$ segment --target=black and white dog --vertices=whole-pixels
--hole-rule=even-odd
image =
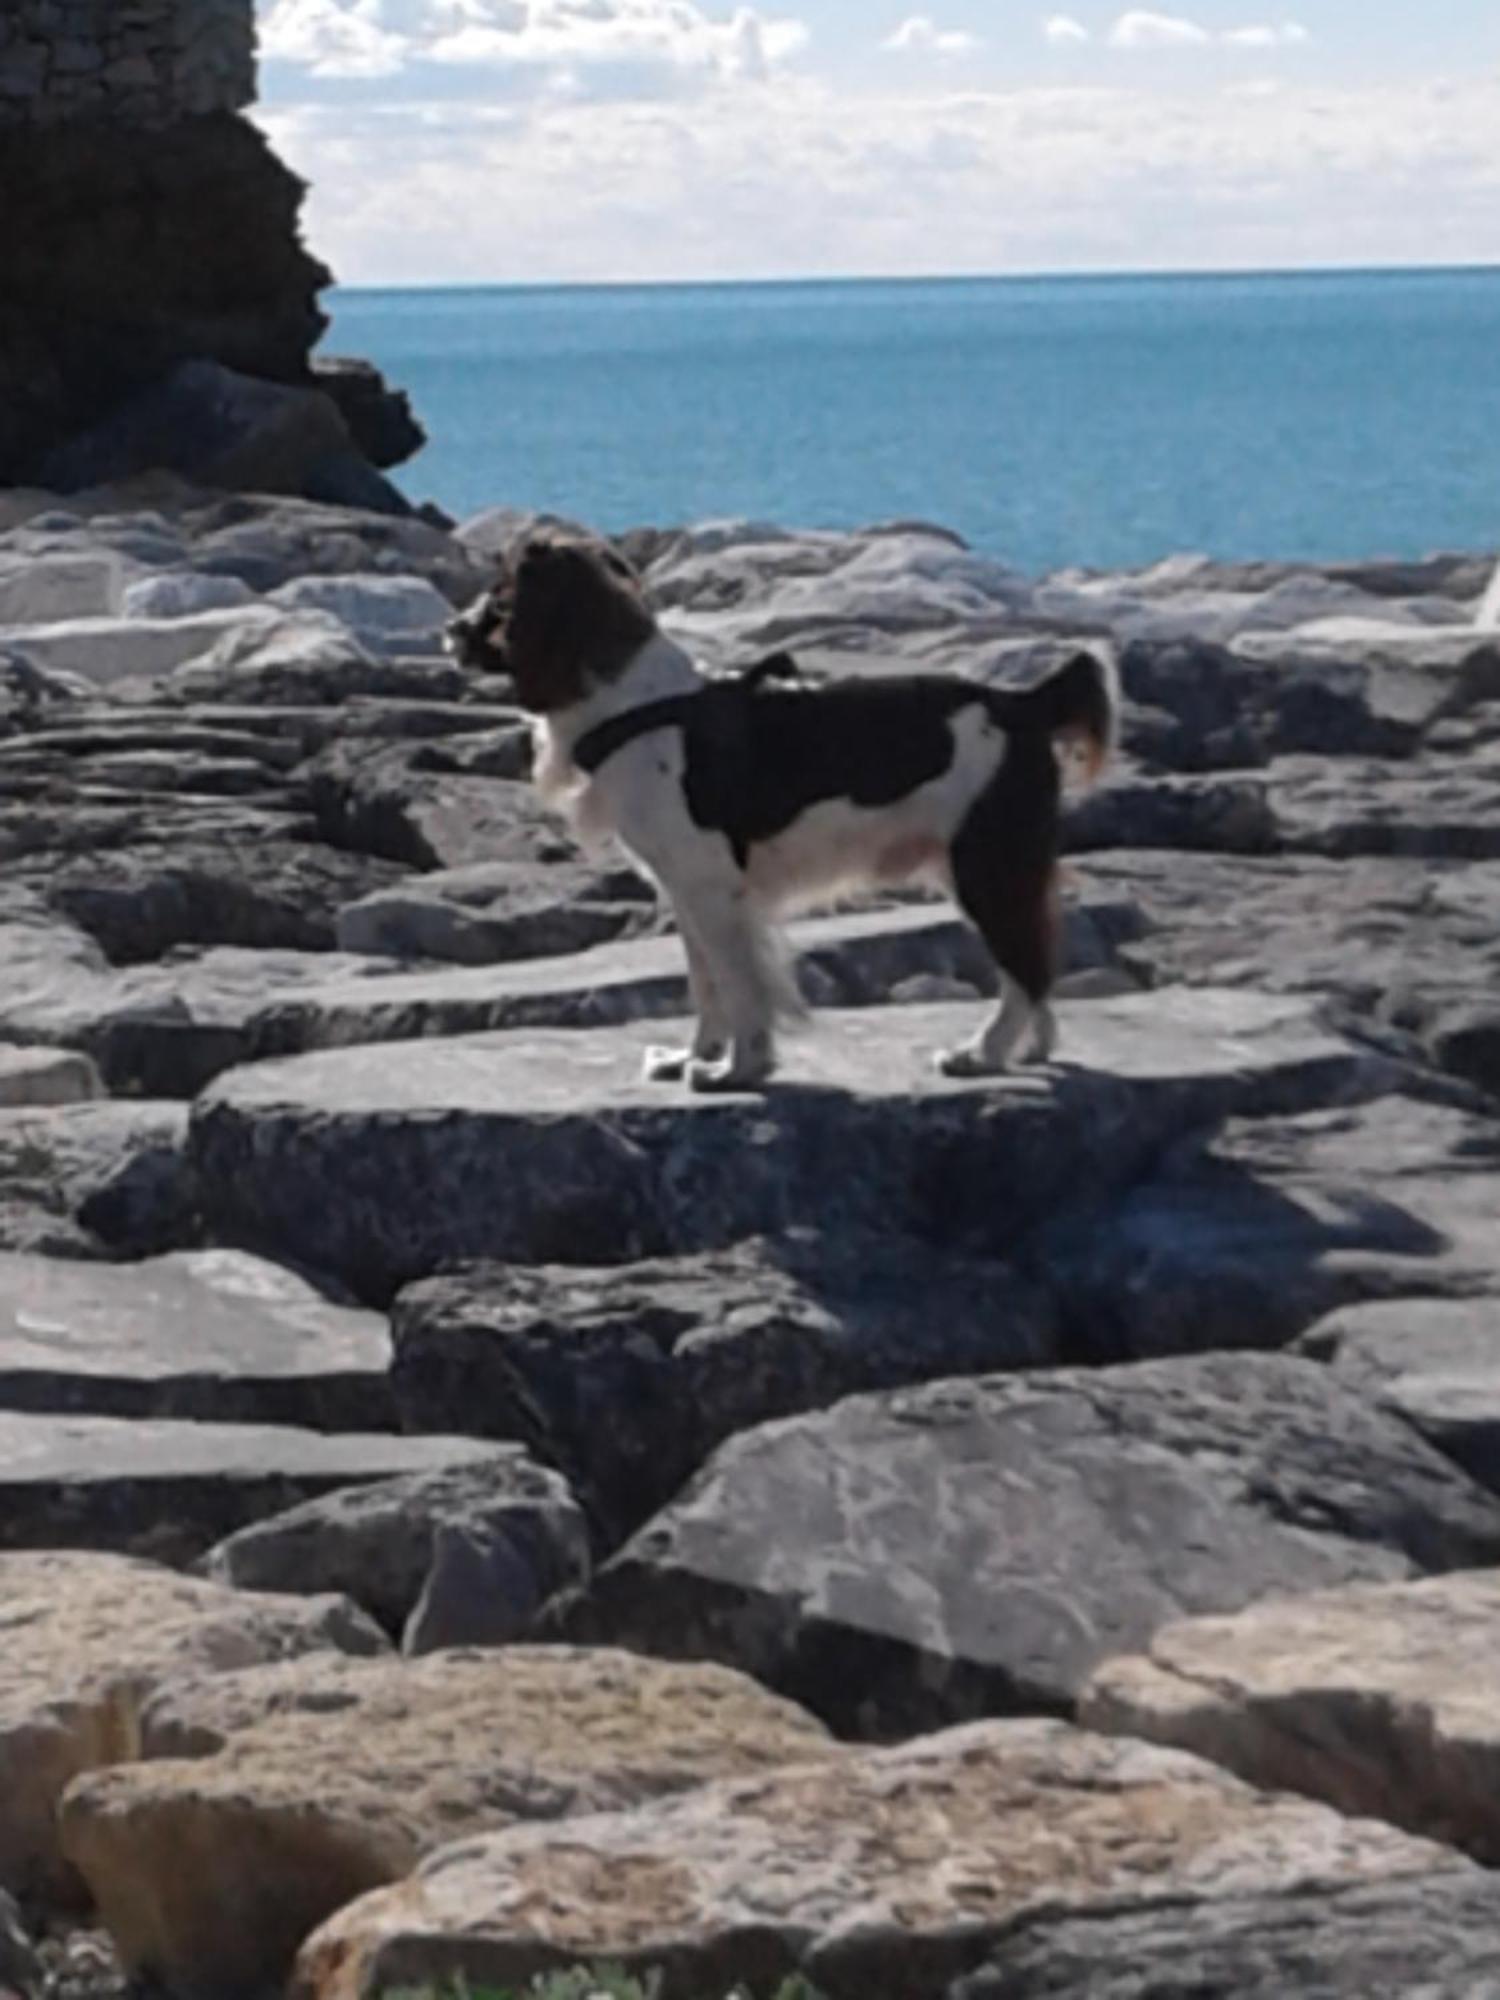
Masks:
[[[510,674],[520,703],[538,718],[537,781],[585,842],[615,835],[669,896],[684,941],[697,1022],[690,1048],[650,1050],[645,1073],[708,1091],[756,1086],[774,1071],[776,1016],[797,1004],[770,926],[774,917],[863,888],[927,879],[946,888],[982,935],[1001,973],[1001,1005],[971,1039],[938,1059],[952,1077],[999,1073],[1023,1048],[1045,1061],[1056,1037],[1048,1001],[1056,960],[1059,747],[1075,746],[1090,780],[1104,766],[1115,740],[1119,696],[1111,664],[1082,652],[1036,686],[1014,691],[938,674],[776,687],[767,673],[712,681],[658,627],[632,569],[605,544],[536,536],[512,555],[494,588],[449,627],[450,651],[472,669]]]

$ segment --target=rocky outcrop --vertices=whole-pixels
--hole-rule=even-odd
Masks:
[[[449,1654],[414,1663],[321,1659],[175,1685],[142,1716],[142,1764],[82,1779],[69,1790],[60,1819],[63,1849],[91,1887],[130,1972],[165,1982],[169,1990],[248,2000],[280,1985],[305,1935],[364,1890],[402,1878],[432,1849],[530,1820],[554,1823],[836,1754],[812,1718],[722,1668],[661,1665],[617,1653],[518,1648],[491,1656]]]
[[[1289,1917],[1307,1904],[1416,1886],[1477,1901],[1482,1876],[1434,1844],[1316,1806],[1254,1792],[1193,1757],[1077,1732],[1055,1722],[992,1723],[738,1783],[716,1783],[680,1800],[457,1844],[436,1854],[408,1881],[359,1900],[306,1944],[290,1991],[295,2000],[335,2000],[455,1978],[504,1989],[539,1971],[595,1959],[663,1971],[662,2000],[700,2000],[738,1980],[764,1994],[799,1972],[830,2000],[900,2000],[940,1994],[1034,1922],[1110,1926],[1165,1910],[1195,1912],[1204,1926],[1249,1898]]]
[[[981,1378],[844,1401],[827,1413],[764,1426],[724,1444],[699,1477],[576,1596],[556,1608],[549,1629],[578,1643],[623,1644],[676,1657],[723,1659],[799,1700],[842,1732],[887,1737],[988,1713],[1068,1710],[1093,1667],[1189,1610],[1231,1610],[1271,1592],[1311,1591],[1342,1580],[1395,1578],[1500,1558],[1500,1506],[1396,1420],[1379,1416],[1314,1365],[1278,1357],[1215,1356],[1126,1368]]]
[[[158,1684],[175,1676],[211,1674],[314,1652],[374,1653],[384,1646],[379,1632],[344,1600],[255,1597],[111,1555],[54,1552],[0,1555],[6,1638],[0,1658],[0,1885],[42,1900],[77,1894],[78,1882],[58,1849],[54,1813],[67,1784],[82,1771],[141,1755],[141,1713]]]
[[[1489,1571],[1386,1586],[1356,1586],[1255,1605],[1231,1618],[1193,1620],[1159,1630],[1145,1655],[1114,1660],[1099,1669],[1083,1695],[1082,1716],[1093,1727],[1195,1750],[1259,1785],[1312,1795],[1353,1814],[1369,1814],[1457,1844],[1492,1866],[1500,1854],[1496,1777],[1500,1738],[1495,1722],[1500,1629],[1500,1577]]]
[[[309,357],[326,323],[316,299],[331,275],[302,245],[297,224],[304,188],[240,112],[255,96],[254,17],[250,0],[133,0],[16,0],[0,20],[0,183],[6,190],[5,286],[0,311],[0,486],[31,483],[69,492],[159,466],[191,473],[205,484],[305,494],[403,512],[407,504],[374,468],[406,459],[424,440],[406,405],[365,365],[314,375]]]

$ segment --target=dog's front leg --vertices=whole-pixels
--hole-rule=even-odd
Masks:
[[[694,900],[684,914],[684,929],[696,938],[715,997],[716,1017],[727,1031],[727,1047],[715,1055],[694,1055],[684,1072],[691,1088],[705,1093],[752,1088],[765,1081],[775,1069],[774,1003],[767,979],[768,949],[741,879]]]
[[[713,1065],[722,1061],[728,1048],[729,1034],[719,990],[710,961],[696,935],[688,913],[678,908],[675,913],[686,953],[690,990],[696,1021],[693,1039],[688,1047],[648,1046],[642,1065],[646,1081],[681,1081],[695,1064]]]

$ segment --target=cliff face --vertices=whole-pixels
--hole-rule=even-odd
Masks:
[[[0,29],[0,484],[42,480],[49,453],[93,426],[184,361],[215,361],[241,374],[305,389],[312,381],[310,354],[326,323],[316,299],[332,276],[302,245],[297,223],[304,187],[239,112],[254,96],[253,0],[7,0]],[[407,420],[408,453],[422,436]]]

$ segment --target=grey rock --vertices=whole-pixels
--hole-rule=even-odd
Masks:
[[[124,588],[120,609],[127,618],[159,619],[192,616],[204,611],[231,609],[258,601],[250,587],[235,577],[202,575],[189,571],[170,571],[139,578]]]
[[[321,610],[266,610],[251,618],[248,613],[222,614],[230,620],[211,648],[202,650],[164,676],[163,694],[181,703],[336,704],[357,695],[409,696],[451,700],[464,690],[461,672],[449,662],[377,657],[340,620]]]
[[[177,1253],[123,1265],[72,1262],[34,1255],[0,1253],[0,1408],[23,1411],[204,1419],[223,1422],[306,1425],[324,1431],[372,1430],[390,1423],[394,1412],[385,1379],[390,1350],[386,1327],[380,1316],[327,1301],[302,1277],[239,1251],[215,1249]]]
[[[1321,1884],[1312,1895],[1244,1894],[1209,1900],[1191,1898],[1082,1916],[1040,1912],[1023,1920],[991,1954],[989,1966],[950,1986],[945,2000],[1176,2000],[1380,2000],[1492,2000],[1500,1993],[1500,1931],[1491,1890],[1482,1876],[1436,1872],[1377,1883]]]
[[[272,594],[272,601],[293,612],[321,611],[334,617],[353,632],[363,645],[380,652],[390,647],[428,645],[435,651],[440,649],[442,632],[453,609],[431,582],[412,576],[353,575],[334,577],[303,577],[283,585]]]
[[[64,1051],[24,1048],[0,1043],[0,1107],[58,1104],[88,1101],[104,1095],[103,1084],[93,1063],[87,1056]]]
[[[1500,856],[1500,755],[1492,744],[1455,755],[1430,754],[1398,765],[1299,758],[1280,760],[1267,775],[1269,804],[1286,847],[1297,850],[1341,856],[1402,855],[1437,860],[1493,860]]]
[[[1101,1658],[1141,1648],[1157,1627],[1188,1612],[1232,1611],[1263,1596],[1491,1563],[1500,1547],[1500,1506],[1397,1420],[1372,1408],[1312,1362],[1246,1355],[963,1381],[847,1400],[828,1412],[769,1425],[724,1444],[688,1490],[548,1619],[553,1636],[731,1663],[808,1706],[841,1733],[891,1735],[978,1715],[1067,1707]]]
[[[1106,1212],[1082,1212],[1057,1223],[1035,1253],[1058,1293],[1068,1354],[1100,1362],[1226,1348],[1282,1346],[1339,1306],[1384,1298],[1500,1292],[1500,1132],[1491,1118],[1418,1089],[1289,1118],[1229,1119],[1216,1132],[1188,1136]]]
[[[74,1256],[147,1256],[193,1245],[198,1235],[197,1189],[186,1155],[187,1114],[178,1104],[103,1101],[69,1106],[0,1111],[0,1247]]]
[[[409,1653],[459,1645],[507,1643],[522,1636],[539,1606],[556,1591],[587,1576],[590,1548],[583,1516],[561,1476],[536,1464],[521,1448],[511,1446],[475,1465],[420,1473],[341,1490],[247,1526],[209,1550],[197,1565],[202,1574],[239,1588],[305,1594],[334,1591],[354,1599],[396,1638],[406,1629]]]
[[[23,1925],[19,1909],[10,1895],[0,1890],[0,1992],[8,1992],[17,2000],[36,2000],[41,1993],[42,1966],[34,1944]]]
[[[1341,1380],[1404,1419],[1490,1490],[1500,1492],[1500,1289],[1494,1294],[1471,1298],[1408,1298],[1375,1301],[1338,1308],[1308,1329],[1297,1343],[1298,1352],[1329,1363]]]
[[[104,1549],[183,1566],[249,1522],[273,1515],[337,1488],[386,1480],[406,1474],[480,1464],[497,1457],[497,1447],[460,1438],[405,1438],[369,1433],[325,1434],[289,1427],[0,1411],[0,1549]]]
[[[212,1085],[195,1107],[193,1156],[209,1212],[221,1233],[330,1274],[373,1301],[446,1262],[481,1256],[521,1262],[612,1263],[713,1246],[801,1222],[836,1230],[892,1230],[1001,1255],[1061,1205],[1125,1185],[1178,1132],[1225,1116],[1336,1101],[1378,1089],[1389,1066],[1321,1029],[1299,1003],[1202,992],[1063,1005],[1063,1062],[1047,1073],[961,1084],[934,1076],[930,1052],[970,1031],[972,1008],[871,1008],[832,1015],[790,1055],[784,1080],[765,1095],[699,1096],[639,1080],[646,1029],[552,1030],[350,1049],[246,1067]]]
[[[404,1292],[395,1303],[393,1386],[407,1429],[446,1431],[459,1426],[487,1436],[516,1439],[564,1472],[588,1506],[602,1542],[613,1547],[672,1495],[723,1438],[774,1417],[825,1406],[857,1391],[1039,1364],[1056,1357],[1048,1302],[1006,1267],[883,1234],[797,1230],[712,1253],[636,1264],[625,1270],[481,1266],[428,1280]]]
[[[323,838],[424,869],[445,869],[477,863],[576,861],[578,851],[529,784],[455,771],[439,746],[348,740],[331,745],[308,769],[309,799]]]
[[[571,954],[654,927],[659,913],[655,891],[631,870],[564,862],[537,864],[522,862],[481,862],[415,877],[349,905],[339,915],[336,935],[343,951],[475,965]]]

